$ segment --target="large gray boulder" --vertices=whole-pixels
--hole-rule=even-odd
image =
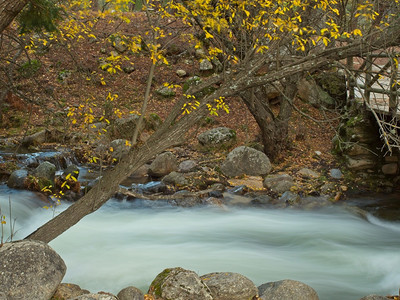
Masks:
[[[208,288],[195,272],[178,267],[178,268],[165,269],[164,271],[157,275],[151,284],[149,289],[148,294],[155,296],[157,299],[161,298],[165,300],[215,300],[211,295],[210,289]]]
[[[150,164],[149,169],[149,175],[157,177],[161,177],[166,175],[178,169],[178,164],[177,160],[175,156],[172,152],[164,152],[156,157],[154,161]]]
[[[20,169],[12,172],[7,182],[8,187],[12,188],[21,189],[25,187],[25,181],[28,176],[28,174],[27,170]]]
[[[309,286],[301,282],[292,280],[283,280],[279,281],[266,283],[258,287],[259,296],[263,300],[294,300],[292,299],[301,300],[320,300],[315,290]]]
[[[211,294],[214,300],[252,300],[258,293],[258,289],[251,280],[241,274],[228,272],[218,272],[206,274],[200,277],[202,280],[208,287],[211,291]]]
[[[56,166],[53,164],[49,162],[45,161],[46,162],[42,162],[34,171],[34,176],[52,181],[53,182],[55,178]]]
[[[22,299],[27,300],[50,299],[55,292],[66,272],[66,265],[59,255],[49,246],[43,242],[27,240],[16,242],[4,244],[0,249],[0,290],[10,299]]]
[[[248,175],[261,176],[269,174],[272,168],[271,163],[267,155],[262,152],[252,148],[244,146],[240,146],[232,150],[227,156],[224,162],[221,167],[222,172],[227,176],[230,177],[240,176],[245,174]]]
[[[214,128],[206,131],[198,135],[197,139],[198,139],[199,143],[203,145],[204,146],[221,146],[225,144],[229,144],[233,143],[236,139],[236,135],[235,131],[226,127],[217,127],[219,128]]]

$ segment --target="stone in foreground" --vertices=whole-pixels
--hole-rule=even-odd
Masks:
[[[200,277],[204,283],[208,286],[211,291],[211,294],[214,300],[252,300],[258,293],[257,288],[251,280],[241,274],[228,272],[217,272],[207,274]]]
[[[173,300],[214,300],[208,287],[203,282],[195,272],[178,267],[174,268],[166,269],[158,275],[153,281],[150,286],[148,293],[156,297],[156,299]]]
[[[301,282],[293,280],[283,280],[279,281],[266,283],[258,287],[259,295],[262,300],[294,300],[292,299],[301,300],[320,300],[315,290],[309,286]]]
[[[56,290],[66,272],[66,267],[64,262],[58,254],[44,242],[25,240],[23,241],[4,244],[0,249],[0,289],[7,297],[7,299],[22,299],[27,300],[50,299]]]

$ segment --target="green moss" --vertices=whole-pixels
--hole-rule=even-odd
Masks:
[[[173,269],[169,268],[168,268],[164,270],[159,274],[158,274],[151,284],[149,289],[155,296],[160,297],[162,296],[162,285],[165,279],[166,279]]]
[[[37,73],[41,66],[41,62],[40,61],[36,59],[32,59],[32,60],[27,61],[20,66],[18,70],[22,77],[28,78],[33,76]]]

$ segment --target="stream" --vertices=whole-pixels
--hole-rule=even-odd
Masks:
[[[50,243],[65,261],[68,269],[63,281],[74,283],[93,292],[106,291],[116,294],[124,287],[133,285],[146,292],[152,280],[165,268],[178,266],[195,271],[200,275],[216,271],[224,271],[241,273],[251,279],[257,286],[266,282],[287,279],[299,280],[313,287],[318,293],[321,300],[355,300],[372,293],[383,295],[398,293],[400,282],[400,197],[395,195],[380,198],[376,197],[354,199],[348,202],[368,210],[372,213],[363,218],[341,207],[333,207],[312,211],[304,211],[287,209],[277,210],[258,208],[176,208],[164,203],[144,200],[126,201],[109,200],[100,210],[86,217],[73,227]],[[12,217],[15,221],[16,240],[24,237],[69,205],[64,203],[54,209],[44,209],[37,195],[28,191],[14,190],[2,185],[0,189],[0,206],[8,221],[10,200]],[[380,217],[384,210],[394,211],[386,221]],[[9,221],[3,228],[3,237],[9,237]]]

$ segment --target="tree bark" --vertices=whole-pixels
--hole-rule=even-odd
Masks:
[[[30,0],[0,0],[0,33],[2,33],[8,26],[29,1]]]

